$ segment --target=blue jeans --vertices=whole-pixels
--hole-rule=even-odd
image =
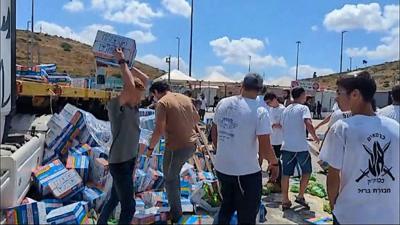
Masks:
[[[134,191],[133,180],[132,175],[135,167],[136,157],[130,160],[122,163],[109,164],[111,176],[113,177],[113,183],[110,197],[104,205],[98,220],[97,224],[106,224],[111,214],[120,202],[121,204],[121,211],[119,220],[119,224],[131,224],[135,211],[135,207],[136,205],[134,197]]]
[[[190,159],[195,151],[195,146],[184,149],[176,150],[172,150],[166,149],[165,154],[164,152],[163,170],[165,178],[165,186],[167,194],[168,202],[170,208],[170,212],[171,218],[173,222],[178,222],[182,214],[181,198],[180,187],[180,172],[183,166],[188,159]]]

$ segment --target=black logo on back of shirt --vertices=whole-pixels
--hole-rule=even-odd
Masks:
[[[366,170],[361,170],[361,175],[356,179],[356,183],[357,182],[361,181],[364,177],[368,177],[369,179],[369,174],[376,178],[379,177],[383,177],[387,175],[394,181],[395,179],[392,173],[391,172],[392,167],[388,168],[385,164],[384,160],[384,156],[387,150],[389,149],[391,142],[386,143],[382,148],[379,142],[375,141],[373,145],[373,149],[372,150],[367,146],[363,144],[364,150],[369,154],[370,158],[368,164],[368,168],[364,169]]]

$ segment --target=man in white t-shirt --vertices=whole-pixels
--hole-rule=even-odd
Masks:
[[[400,224],[399,209],[399,192],[399,132],[400,128],[398,123],[391,119],[381,116],[376,116],[372,105],[373,97],[376,91],[376,84],[368,72],[361,72],[355,76],[342,78],[337,82],[338,88],[337,95],[348,102],[353,116],[336,122],[329,131],[326,138],[326,148],[320,153],[320,159],[326,161],[329,165],[327,184],[328,197],[333,210],[334,224]]]
[[[336,98],[336,101],[338,109],[333,112],[329,117],[328,128],[326,132],[325,133],[324,137],[328,134],[329,130],[332,126],[335,123],[339,120],[345,119],[350,117],[351,115],[350,106],[347,100],[342,96],[338,95]],[[328,171],[329,165],[321,160],[318,162],[324,170],[325,174]],[[330,145],[327,143],[325,138],[324,139],[321,145],[319,152],[325,151],[326,147]]]
[[[257,94],[261,89],[263,81],[262,77],[258,74],[250,73],[245,76],[241,92],[241,95],[227,98],[221,100],[216,109],[211,133],[213,142],[217,149],[215,161],[215,167],[221,186],[221,192],[223,200],[219,213],[214,223],[221,224],[229,224],[234,212],[237,211],[239,224],[255,224],[261,198],[262,184],[262,179],[261,166],[263,159],[267,159],[272,180],[276,179],[278,175],[278,163],[270,143],[270,138],[271,128],[267,108],[260,106],[256,100]]]
[[[319,140],[315,133],[315,130],[312,124],[311,115],[308,107],[304,105],[306,98],[306,94],[304,89],[300,87],[297,87],[292,90],[293,103],[284,110],[282,118],[283,138],[283,144],[281,149],[282,171],[282,180],[281,184],[283,197],[282,202],[282,210],[289,209],[292,205],[288,195],[289,187],[289,178],[294,175],[295,166],[300,166],[301,170],[301,175],[299,195],[296,198],[295,202],[309,209],[308,203],[304,200],[304,195],[311,173],[312,173],[311,158],[309,151],[309,146],[306,137],[306,128],[309,132],[315,141],[319,143]]]
[[[201,103],[199,111],[200,120],[203,121],[204,121],[204,117],[206,112],[207,105],[207,101],[203,92],[200,96],[200,98],[198,99]]]
[[[393,86],[391,95],[392,96],[393,104],[379,110],[378,113],[380,115],[388,117],[393,119],[400,123],[400,85]]]
[[[280,158],[281,152],[281,148],[283,140],[282,121],[282,117],[285,107],[281,104],[278,101],[276,94],[272,93],[273,92],[268,92],[264,97],[264,101],[268,106],[268,110],[271,124],[272,128],[271,139],[271,143],[277,158]],[[280,190],[281,176],[281,170],[278,177],[279,178],[275,181]],[[279,163],[279,167],[281,167],[280,161]]]

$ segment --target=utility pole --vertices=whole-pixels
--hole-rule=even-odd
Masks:
[[[297,41],[296,44],[297,42],[297,53],[296,68],[296,82],[298,79],[298,69],[299,55],[299,47],[301,43],[301,41]]]
[[[343,39],[344,33],[348,32],[346,31],[342,31],[341,34],[341,46],[340,61],[340,73],[342,73],[342,65],[343,51]]]
[[[349,67],[351,68],[349,68],[351,72],[352,70],[352,57],[349,58],[350,62]]]
[[[32,32],[31,34],[30,29],[31,21],[27,21],[27,33],[28,37],[27,44],[27,66],[31,66],[33,60],[32,51]]]
[[[249,60],[248,71],[250,74],[251,68],[251,55],[247,56],[249,57]]]
[[[171,55],[169,55],[166,59],[166,63],[168,63],[168,82],[170,85],[170,79],[171,65]]]
[[[176,38],[178,41],[178,53],[177,68],[179,72],[180,69],[180,37],[176,37]]]
[[[191,3],[191,18],[190,35],[190,44],[189,61],[189,75],[191,78],[192,72],[192,53],[193,31],[193,22],[194,0],[192,0]]]
[[[34,0],[31,1],[32,5],[31,18],[31,31],[33,34],[34,30]]]

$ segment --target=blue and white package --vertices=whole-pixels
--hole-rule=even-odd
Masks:
[[[44,203],[40,202],[34,202],[32,203],[26,204],[11,208],[5,210],[6,216],[6,223],[9,224],[32,224],[36,225],[43,224],[47,224],[46,219],[46,208]]]
[[[45,205],[46,209],[46,213],[48,213],[53,210],[58,208],[63,207],[63,202],[61,200],[57,199],[45,199],[40,202],[43,202]]]
[[[85,187],[83,191],[82,192],[83,200],[88,202],[89,204],[89,208],[93,208],[97,211],[99,211],[105,200],[105,198],[106,194],[102,191],[96,188]]]
[[[67,172],[67,170],[61,162],[60,160],[54,160],[53,162],[37,168],[32,171],[34,183],[37,188],[39,193],[43,196],[50,194],[49,183],[53,180],[59,177],[63,174]]]
[[[77,172],[73,169],[72,169],[53,180],[49,183],[49,187],[54,197],[67,201],[82,190],[83,190],[83,183],[82,179]]]
[[[85,183],[88,181],[89,173],[89,157],[85,155],[75,154],[73,153],[68,155],[66,166],[67,169],[75,169],[81,177],[84,183]]]
[[[77,202],[51,211],[46,217],[48,223],[51,224],[82,224],[82,223],[85,219],[86,215],[86,211],[80,202]]]

